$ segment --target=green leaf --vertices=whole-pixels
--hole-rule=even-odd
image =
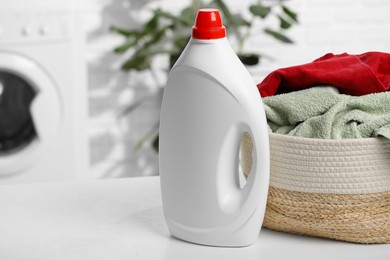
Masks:
[[[268,28],[266,28],[265,27],[264,32],[267,34],[282,42],[287,43],[293,43],[293,41],[286,36],[280,33]]]
[[[133,38],[129,40],[123,44],[119,46],[114,49],[114,52],[120,54],[124,53],[129,49],[133,47],[137,44],[137,39],[135,38]]]
[[[215,3],[219,8],[226,19],[228,24],[230,24],[235,25],[234,20],[234,18],[232,14],[226,4],[221,0],[214,0]]]
[[[142,49],[137,52],[138,55],[147,56],[152,56],[160,54],[169,54],[169,55],[174,52],[172,51],[161,47],[153,46],[152,47],[148,47],[140,48]]]
[[[250,11],[253,15],[261,17],[263,19],[270,13],[271,9],[270,7],[265,6],[261,4],[257,4],[255,5],[251,5],[249,9]]]
[[[236,20],[234,16],[231,12],[228,6],[221,0],[214,0],[213,2],[221,11],[225,20],[225,25],[227,28],[231,28],[237,38],[240,39],[242,38],[240,30],[239,31],[237,27],[240,26],[237,24],[238,20]]]
[[[140,34],[140,36],[144,36],[149,34],[150,33],[154,32],[157,28],[158,24],[158,16],[156,15],[154,15],[145,25],[142,30]]]
[[[120,34],[126,37],[136,36],[138,33],[137,31],[133,31],[124,29],[116,26],[111,26],[110,29],[110,31]]]
[[[122,69],[125,70],[135,70],[139,71],[144,70],[150,68],[151,64],[151,60],[149,56],[139,55],[135,55],[128,60],[122,65]]]
[[[181,50],[185,47],[188,42],[190,38],[189,36],[181,36],[174,38],[174,43],[175,47],[179,50]]]
[[[233,15],[232,18],[233,19],[233,23],[237,26],[247,26],[247,27],[251,25],[250,23],[243,18],[242,17],[241,15]]]
[[[170,55],[169,60],[169,69],[173,68],[173,67],[180,56],[181,54],[181,52],[176,52],[178,53],[172,54]]]
[[[288,6],[283,5],[282,8],[283,12],[294,21],[297,22],[298,22],[297,14],[287,7]]]
[[[239,54],[238,56],[241,61],[244,65],[250,66],[257,65],[259,63],[260,59],[260,55],[256,54]]]
[[[163,28],[154,33],[150,39],[146,42],[144,46],[147,47],[148,47],[155,44],[162,39],[162,38],[165,34],[166,28]]]
[[[173,22],[180,22],[180,21],[179,17],[176,16],[168,12],[164,11],[160,9],[156,9],[158,10],[154,10],[154,12],[156,16],[165,18],[172,21]]]
[[[159,135],[157,135],[154,139],[152,144],[155,151],[158,152],[159,152]]]
[[[291,23],[282,17],[283,16],[278,15],[278,16],[280,23],[280,28],[285,29],[289,29],[292,25]]]
[[[160,9],[155,9],[157,10],[154,10],[155,15],[158,16],[166,18],[172,20],[176,21],[177,19],[177,17],[167,12]]]
[[[180,19],[184,25],[188,26],[192,26],[195,19],[195,13],[193,9],[194,8],[188,7],[182,10],[180,15]]]
[[[154,12],[156,16],[165,18],[169,20],[174,23],[179,23],[188,26],[192,26],[193,24],[193,20],[189,21],[188,18],[181,19],[183,18],[180,16],[176,16],[168,12],[164,11],[160,9],[156,9],[158,10],[154,10]]]

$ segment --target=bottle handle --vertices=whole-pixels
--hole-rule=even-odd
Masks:
[[[250,170],[247,176],[247,182],[242,192],[242,202],[241,206],[243,209],[246,207],[250,210],[254,210],[256,207],[261,206],[265,209],[268,192],[269,178],[269,166],[270,162],[269,149],[269,145],[268,132],[266,128],[260,130],[264,131],[256,131],[252,130],[253,128],[249,126],[250,131],[248,132],[250,139],[248,140],[249,144],[252,144],[252,152],[251,150],[252,162],[251,167],[247,166]],[[244,205],[247,204],[248,206]]]
[[[217,187],[219,202],[222,210],[226,213],[231,214],[248,212],[253,211],[260,205],[265,205],[268,191],[269,175],[269,155],[268,132],[257,133],[248,123],[239,122],[230,128],[225,138],[222,146],[218,163],[218,172]],[[253,157],[253,163],[245,186],[241,189],[239,177],[239,169],[240,165],[239,156],[241,141],[244,134],[248,134],[251,138],[253,146],[252,159]],[[247,215],[246,213],[240,215]]]

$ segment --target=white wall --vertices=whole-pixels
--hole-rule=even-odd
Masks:
[[[156,1],[152,5],[150,0],[85,0],[86,12],[84,21],[87,38],[87,53],[89,73],[89,134],[90,138],[92,178],[109,178],[158,174],[158,157],[150,147],[145,147],[139,151],[134,151],[135,144],[151,129],[158,120],[161,95],[154,95],[137,110],[125,118],[118,119],[117,115],[127,104],[158,90],[156,86],[164,84],[165,74],[157,69],[157,79],[153,78],[149,72],[135,73],[121,72],[119,67],[124,58],[111,53],[114,47],[123,42],[123,38],[109,32],[108,27],[113,24],[125,27],[136,27],[147,15],[147,7],[161,5],[178,10],[178,2],[182,5],[186,3],[172,0]],[[286,4],[299,13],[300,24],[291,30],[288,35],[295,40],[295,45],[283,45],[262,34],[255,34],[247,44],[247,50],[255,50],[272,56],[274,60],[263,60],[259,67],[249,69],[256,82],[276,68],[309,62],[329,52],[340,53],[360,53],[368,51],[379,51],[390,52],[390,1],[382,0],[291,0]],[[228,1],[235,10],[245,9],[242,3],[253,2],[252,0],[236,1]]]

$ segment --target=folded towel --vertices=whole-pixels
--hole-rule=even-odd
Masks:
[[[331,87],[314,87],[304,90],[263,98],[266,113],[269,126],[274,133],[286,134],[296,136],[311,138],[329,139],[362,138],[380,136],[390,139],[390,92],[385,92],[361,96],[351,96],[339,93],[338,89]]]
[[[346,53],[336,55],[329,53],[311,63],[276,70],[270,74],[257,86],[262,97],[271,96],[275,94],[285,93],[320,85],[328,85],[336,87],[343,93],[357,96],[386,91],[390,89],[390,54],[378,52],[369,52],[359,55],[350,55]]]

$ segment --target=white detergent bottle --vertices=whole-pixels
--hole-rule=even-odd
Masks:
[[[261,229],[265,210],[269,180],[269,152],[268,129],[264,110],[260,95],[250,75],[229,44],[219,11],[214,9],[200,9],[192,33],[192,37],[182,54],[170,72],[163,99],[160,127],[160,168],[162,199],[165,218],[169,229],[172,235],[183,240],[206,245],[236,247],[247,246],[255,242]],[[253,165],[245,186],[241,189],[239,178],[239,151],[241,136],[248,132],[253,142]]]

